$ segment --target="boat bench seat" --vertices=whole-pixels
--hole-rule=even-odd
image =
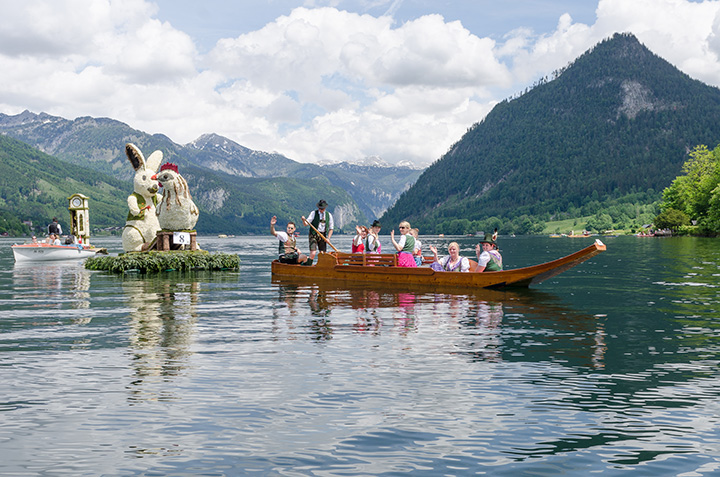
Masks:
[[[337,265],[354,265],[365,266],[369,265],[378,266],[397,266],[397,254],[365,254],[361,253],[351,254],[338,254],[337,259]]]

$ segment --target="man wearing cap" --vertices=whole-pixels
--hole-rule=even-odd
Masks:
[[[329,240],[333,233],[334,224],[332,214],[326,210],[328,203],[324,200],[320,200],[317,204],[317,210],[312,211],[307,218],[302,217],[303,224],[306,225],[312,224],[315,229],[322,234]],[[318,250],[322,252],[326,252],[327,246],[327,242],[320,237],[311,227],[309,233],[310,261],[314,260]]]
[[[475,272],[492,271],[499,271],[503,270],[502,257],[498,250],[496,241],[497,237],[497,229],[494,234],[486,233],[484,237],[476,247],[476,255],[479,261]]]

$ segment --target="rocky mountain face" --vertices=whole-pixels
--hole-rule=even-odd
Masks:
[[[442,224],[460,218],[481,222],[493,219],[500,224],[526,217],[550,219],[563,213],[572,214],[582,208],[590,209],[607,201],[633,196],[656,197],[678,175],[690,149],[701,143],[713,147],[720,141],[720,90],[693,79],[650,51],[631,34],[617,34],[592,48],[550,78],[545,78],[519,97],[501,102],[480,122],[474,125],[441,159],[425,170],[416,182],[380,220],[392,223],[407,219],[427,233],[442,232]]]

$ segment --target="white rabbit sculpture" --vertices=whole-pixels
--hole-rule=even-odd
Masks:
[[[156,206],[159,200],[157,181],[152,179],[158,169],[163,158],[162,152],[158,150],[152,153],[146,160],[138,147],[132,144],[128,143],[125,148],[128,159],[135,171],[134,184],[134,191],[127,199],[129,211],[122,236],[122,244],[125,252],[145,250],[155,238],[160,228],[156,213]]]

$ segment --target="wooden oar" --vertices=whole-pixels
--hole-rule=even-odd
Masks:
[[[319,236],[335,250],[335,252],[340,252],[326,237],[313,226],[310,222],[305,219],[305,221]]]

